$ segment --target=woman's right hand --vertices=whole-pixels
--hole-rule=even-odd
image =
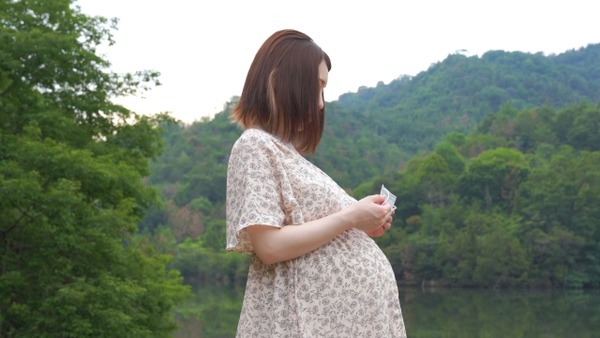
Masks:
[[[375,234],[380,235],[391,226],[392,216],[392,209],[390,204],[383,204],[385,200],[384,196],[380,195],[370,195],[360,200],[356,203],[346,209],[345,212],[348,222],[354,227],[363,231],[368,234]]]

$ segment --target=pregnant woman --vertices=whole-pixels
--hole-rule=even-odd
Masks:
[[[259,49],[249,69],[240,99],[232,112],[232,118],[244,131],[232,148],[229,160],[227,182],[227,250],[249,253],[252,258],[236,337],[406,337],[395,277],[389,261],[371,237],[382,236],[390,228],[394,211],[383,195],[370,195],[358,201],[350,196],[326,174],[303,157],[315,153],[324,129],[324,93],[332,63],[328,56],[309,36],[294,30],[281,30],[269,37]]]

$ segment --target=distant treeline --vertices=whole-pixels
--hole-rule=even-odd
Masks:
[[[491,51],[478,58],[455,54],[414,77],[402,77],[390,83],[345,94],[326,106],[326,130],[317,154],[309,159],[331,175],[340,185],[357,198],[378,192],[383,183],[398,196],[398,209],[392,231],[377,241],[390,259],[401,282],[409,284],[435,283],[441,285],[480,287],[600,287],[600,132],[600,107],[597,102],[600,91],[600,44],[584,48],[550,56],[515,52]],[[235,96],[214,119],[197,122],[191,125],[175,124],[164,125],[165,152],[152,163],[147,183],[159,189],[163,198],[162,205],[149,210],[140,226],[139,236],[148,237],[159,251],[174,256],[170,266],[179,270],[187,280],[227,283],[241,282],[245,279],[248,256],[225,252],[225,180],[229,150],[241,131],[229,121],[228,113],[237,100]]]

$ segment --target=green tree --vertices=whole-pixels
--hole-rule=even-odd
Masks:
[[[455,145],[448,142],[440,142],[434,147],[434,152],[442,157],[447,164],[449,169],[453,175],[457,177],[461,175],[465,168],[465,160],[458,151]]]
[[[552,157],[548,166],[534,171],[527,181],[519,189],[517,195],[516,212],[522,219],[522,232],[530,238],[529,247],[540,270],[538,276],[556,284],[575,286],[582,284],[593,286],[600,285],[600,272],[596,265],[600,260],[598,245],[600,241],[600,207],[600,152],[576,151],[568,146],[563,146]],[[554,245],[561,246],[560,250],[550,248]]]
[[[508,148],[498,148],[491,150],[485,151],[472,162],[469,166],[467,172],[461,179],[461,183],[463,195],[469,198],[484,201],[488,209],[495,205],[500,206],[509,210],[513,207],[516,192],[522,181],[526,179],[529,171],[528,165],[523,154],[517,150]]]
[[[144,185],[142,178],[149,174],[148,163],[160,150],[160,123],[170,118],[159,115],[153,118],[140,116],[110,101],[113,97],[135,93],[157,83],[157,73],[149,71],[120,75],[108,71],[109,62],[96,54],[97,45],[112,42],[113,20],[83,15],[71,0],[31,0],[13,1],[1,0],[0,5],[0,242],[0,337],[128,337],[169,336],[176,326],[172,318],[172,307],[184,299],[188,291],[177,271],[166,269],[169,257],[156,254],[143,238],[133,236],[144,211],[157,200],[156,191]]]
[[[426,197],[426,202],[435,206],[440,206],[446,203],[448,192],[452,186],[455,179],[444,158],[436,152],[422,161],[416,173]]]
[[[581,109],[580,114],[575,119],[572,126],[567,135],[568,142],[575,148],[580,149],[594,151],[600,150],[600,133],[598,132],[600,129],[600,105],[595,107],[584,105]]]
[[[499,222],[510,222],[509,220],[492,216],[487,219],[491,224],[490,231],[477,239],[478,243],[478,251],[476,261],[476,267],[473,275],[473,279],[477,284],[496,287],[522,285],[527,279],[527,274],[530,264],[527,254],[518,238],[508,231],[507,226]]]

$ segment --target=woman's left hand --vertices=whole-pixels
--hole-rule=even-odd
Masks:
[[[396,210],[392,210],[386,221],[386,223],[377,229],[367,234],[371,237],[380,237],[384,235],[387,230],[391,228],[391,226],[393,219],[392,215],[393,216]]]

